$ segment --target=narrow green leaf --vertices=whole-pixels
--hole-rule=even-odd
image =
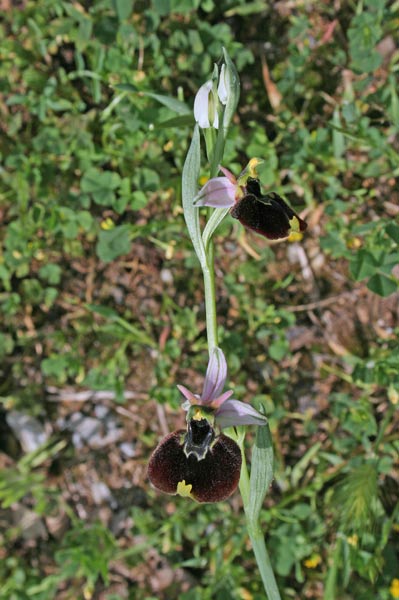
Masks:
[[[122,93],[117,95],[116,95],[107,107],[102,111],[100,119],[102,121],[106,120],[111,114],[116,106],[122,101],[126,94]]]
[[[349,584],[351,573],[352,572],[350,556],[350,549],[349,544],[346,537],[343,536],[342,541],[342,554],[343,558],[342,563],[343,572],[342,572],[345,588]]]
[[[112,308],[99,305],[89,304],[85,304],[86,308],[92,312],[100,315],[105,318],[114,320],[115,319],[119,316]]]
[[[348,128],[340,127],[336,125],[329,121],[326,125],[336,131],[340,132],[346,137],[352,140],[360,142],[367,143],[367,140],[363,137],[349,130]]]
[[[188,126],[193,127],[195,123],[194,117],[192,113],[186,114],[166,120],[156,124],[156,128],[182,127]]]
[[[215,209],[211,216],[206,224],[205,228],[202,235],[203,242],[206,250],[208,250],[208,245],[211,240],[214,233],[217,228],[223,220],[228,213],[230,209],[228,208],[222,208],[220,209]]]
[[[117,90],[122,91],[136,93],[142,96],[146,96],[151,98],[155,100],[166,107],[180,115],[186,115],[192,112],[190,108],[183,102],[175,98],[169,96],[157,94],[152,92],[139,90],[133,85],[129,83],[121,83],[114,86]]]
[[[330,567],[327,573],[325,584],[325,588],[324,593],[323,600],[336,600],[336,589],[339,565],[341,564],[341,556],[343,535],[338,534],[336,544],[334,549]]]
[[[333,139],[333,146],[334,154],[335,158],[340,158],[344,154],[345,150],[345,140],[344,136],[342,132],[339,128],[341,128],[341,123],[339,109],[340,108],[336,107],[333,114],[333,124],[337,127],[333,129],[332,135]]]
[[[111,308],[99,305],[91,304],[85,304],[85,307],[91,312],[100,315],[109,321],[116,323],[131,334],[137,342],[143,344],[147,345],[151,347],[156,347],[156,344],[152,338],[145,332],[134,326],[126,320],[118,315],[118,313]]]
[[[190,108],[183,102],[172,97],[158,94],[150,92],[139,92],[143,95],[150,97],[173,111],[181,115],[187,114],[191,112]]]
[[[123,91],[131,92],[136,93],[139,91],[135,85],[128,83],[122,83],[120,84],[115,84],[113,87],[118,90]]]
[[[273,453],[272,440],[269,427],[266,423],[266,425],[257,427],[257,432],[256,439],[252,454],[252,460],[250,478],[250,495],[248,513],[248,517],[253,523],[257,522],[262,505],[265,497],[273,478]]]
[[[308,466],[319,451],[321,447],[321,442],[317,442],[309,448],[309,449],[295,465],[292,470],[291,477],[291,482],[293,487],[296,487],[303,475]]]
[[[194,132],[190,147],[184,164],[182,176],[182,200],[184,215],[191,240],[195,251],[201,264],[206,266],[206,256],[201,234],[199,219],[199,210],[194,206],[193,201],[197,193],[198,187],[198,182],[200,166],[200,138],[198,125],[195,125]]]
[[[398,95],[396,91],[396,83],[393,74],[390,79],[391,104],[390,107],[390,115],[394,125],[399,129],[399,100]]]
[[[236,15],[245,16],[263,13],[267,10],[267,6],[263,0],[260,1],[250,2],[243,5],[237,6],[228,10],[224,13],[226,17],[231,17]]]

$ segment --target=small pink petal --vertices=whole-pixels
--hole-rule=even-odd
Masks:
[[[217,347],[215,347],[210,357],[205,378],[203,390],[201,397],[201,404],[206,405],[211,404],[212,400],[219,397],[224,387],[227,375],[227,364],[223,353],[221,349]]]
[[[196,206],[208,206],[218,208],[230,207],[234,205],[235,201],[236,186],[232,183],[231,183],[227,177],[216,177],[209,180],[202,188],[194,200]]]
[[[260,413],[250,405],[233,399],[229,399],[224,402],[215,414],[217,424],[222,428],[241,425],[264,425],[267,423],[267,419]]]
[[[228,180],[236,186],[237,186],[237,179],[231,171],[230,171],[226,168],[220,165],[219,166],[219,170],[225,175]]]
[[[177,387],[184,397],[192,404],[198,404],[199,402],[198,396],[194,394],[184,386],[182,385],[177,385]]]
[[[233,393],[233,390],[228,390],[222,394],[218,397],[212,400],[211,404],[212,408],[216,409],[220,407],[228,398],[230,398]]]

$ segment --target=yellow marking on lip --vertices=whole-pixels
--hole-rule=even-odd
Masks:
[[[294,231],[291,231],[288,238],[288,242],[297,242],[302,240],[303,238],[303,234],[300,232],[296,231],[292,230]]]
[[[185,480],[182,480],[182,481],[178,483],[176,493],[182,497],[188,497],[192,499],[194,499],[191,493],[192,488],[192,484],[186,484]]]
[[[193,420],[197,420],[198,421],[203,419],[204,418],[202,412],[201,408],[196,406],[195,411],[192,417]]]
[[[296,233],[300,233],[300,224],[298,218],[295,216],[293,216],[289,221],[290,227],[292,231]]]

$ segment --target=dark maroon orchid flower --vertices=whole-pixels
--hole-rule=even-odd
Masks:
[[[217,208],[224,208],[231,207],[230,212],[231,216],[239,220],[244,226],[269,239],[281,239],[289,236],[291,232],[304,232],[308,226],[287,203],[275,191],[262,196],[259,179],[255,175],[255,169],[259,159],[252,159],[238,178],[225,168],[219,167],[226,177],[217,177],[210,180],[205,184],[195,199],[196,206],[209,206]]]
[[[217,434],[215,425],[221,428],[238,425],[264,425],[267,419],[251,406],[231,398],[232,391],[223,392],[227,374],[227,367],[224,355],[220,348],[215,348],[210,358],[201,396],[194,394],[184,386],[178,386],[186,400],[182,406],[187,411],[187,430],[178,430],[165,437],[159,444],[150,458],[148,469],[148,475],[151,482],[157,489],[166,493],[188,496],[199,502],[214,502],[226,499],[236,488],[240,477],[241,455],[239,447],[232,439],[221,433]]]

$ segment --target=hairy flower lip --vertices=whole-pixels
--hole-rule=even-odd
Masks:
[[[199,460],[195,454],[186,455],[183,448],[184,430],[179,430],[171,433],[160,441],[150,458],[147,473],[152,485],[162,492],[169,494],[178,494],[189,497],[198,502],[217,502],[227,499],[236,489],[239,481],[241,465],[241,452],[236,442],[223,434],[217,436],[204,457]]]
[[[260,192],[259,180],[255,179],[249,178],[247,184],[247,189],[248,193],[242,198],[231,208],[230,213],[232,217],[238,219],[244,226],[269,239],[281,239],[289,236],[292,231],[297,232],[302,232],[306,230],[307,224],[299,216],[277,193],[273,192],[263,195]]]

